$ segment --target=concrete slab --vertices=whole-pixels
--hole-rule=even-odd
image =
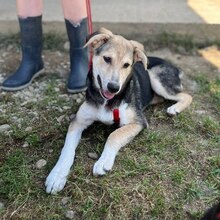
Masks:
[[[156,0],[115,0],[107,1],[99,0],[92,0],[91,2],[93,19],[94,22],[116,22],[135,23],[207,23],[207,21],[203,18],[205,6],[208,9],[210,16],[216,11],[220,12],[220,5],[218,0],[211,0],[213,1],[203,0],[160,0],[154,1]],[[44,0],[44,21],[62,21],[63,19],[61,5],[60,0]],[[0,20],[16,20],[16,7],[15,0],[0,0]],[[217,13],[215,21],[220,23],[220,13]]]

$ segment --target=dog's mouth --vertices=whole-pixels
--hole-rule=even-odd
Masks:
[[[113,98],[114,98],[115,94],[110,93],[109,91],[105,91],[101,89],[101,91],[100,91],[102,96],[107,99],[109,100]]]
[[[108,100],[112,99],[113,97],[114,99],[115,93],[112,93],[107,90],[105,90],[102,88],[102,84],[100,76],[98,74],[97,78],[100,88],[100,93],[103,97],[104,98]]]

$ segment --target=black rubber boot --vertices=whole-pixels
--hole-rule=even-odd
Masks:
[[[18,18],[20,27],[21,37],[22,59],[19,67],[16,72],[3,82],[2,87],[3,90],[12,91],[16,91],[24,88],[28,86],[32,81],[35,78],[43,71],[43,67],[44,65],[41,57],[42,49],[42,16],[38,16],[36,17]]]
[[[70,43],[70,72],[68,81],[67,86],[67,91],[70,93],[76,93],[81,92],[86,90],[86,80],[88,72],[89,64],[89,58],[88,49],[83,47],[86,42],[86,38],[88,34],[88,23],[87,18],[85,18],[76,26],[70,21],[66,19],[65,20],[67,32]]]

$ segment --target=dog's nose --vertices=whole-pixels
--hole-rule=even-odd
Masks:
[[[107,87],[109,91],[109,92],[114,93],[118,92],[120,88],[121,87],[117,84],[119,83],[113,82],[109,82],[107,85]]]

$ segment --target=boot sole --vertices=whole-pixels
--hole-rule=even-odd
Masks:
[[[67,88],[67,92],[70,93],[74,93],[72,94],[77,93],[83,92],[87,90],[87,87],[84,87],[80,89],[71,89]]]
[[[35,78],[36,78],[44,72],[44,69],[43,69],[39,71],[31,78],[31,79],[28,83],[21,86],[15,87],[7,87],[1,86],[1,89],[7,91],[16,91],[21,90],[29,86]]]

